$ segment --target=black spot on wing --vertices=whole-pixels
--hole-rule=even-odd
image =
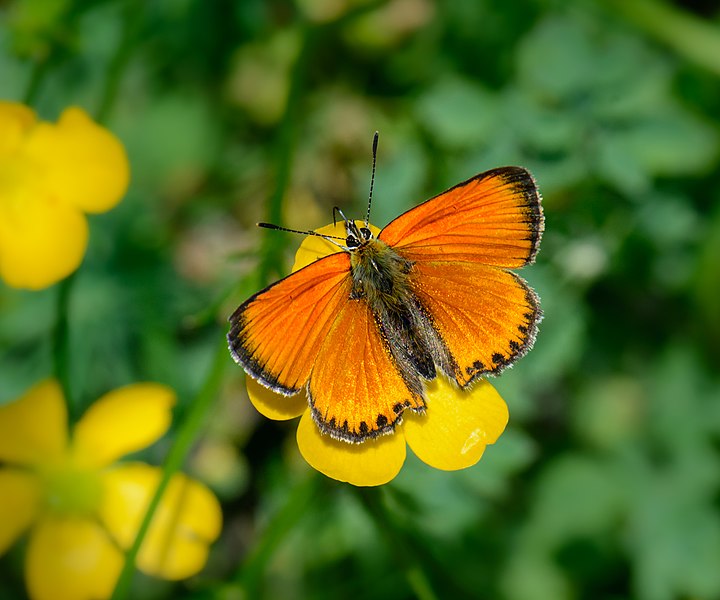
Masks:
[[[496,353],[491,356],[492,361],[495,365],[502,366],[506,364],[507,358],[503,355],[499,353]]]
[[[486,371],[484,364],[481,361],[477,360],[471,365],[466,368],[466,372],[468,376],[472,377],[475,375]]]

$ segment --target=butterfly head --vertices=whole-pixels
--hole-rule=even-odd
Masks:
[[[359,227],[354,221],[346,221],[346,245],[349,251],[355,250],[369,241],[373,238],[373,234],[369,228],[364,226]]]
[[[373,235],[367,224],[368,223],[358,222],[347,218],[340,208],[333,207],[334,223],[336,214],[340,215],[344,221],[346,234],[345,243],[345,249],[352,252],[364,245],[372,239]]]

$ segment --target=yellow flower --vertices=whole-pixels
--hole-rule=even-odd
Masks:
[[[423,416],[406,410],[401,424],[397,426],[392,434],[355,444],[339,441],[321,433],[312,418],[306,395],[302,394],[289,398],[270,391],[248,377],[247,386],[249,396],[256,409],[266,417],[277,420],[284,420],[301,416],[297,432],[298,447],[305,460],[314,468],[329,477],[359,486],[373,486],[387,483],[398,474],[404,462],[407,444],[419,458],[432,467],[445,470],[455,470],[472,466],[480,460],[486,446],[495,442],[504,430],[508,420],[508,410],[506,404],[494,388],[485,380],[464,391],[439,375],[426,389],[427,409]],[[320,258],[341,249],[318,237],[308,236],[297,251],[293,272]],[[345,237],[344,224],[325,226],[317,231],[326,235]],[[371,225],[372,232],[377,235],[380,231]]]
[[[139,462],[115,463],[119,457],[150,445],[168,430],[175,394],[165,386],[149,383],[134,384],[112,391],[93,404],[68,436],[66,405],[57,381],[46,379],[17,400],[0,408],[0,555],[29,529],[25,573],[29,596],[35,600],[77,600],[109,598],[124,561],[123,551],[130,547],[161,476],[161,469]],[[210,544],[220,535],[221,513],[217,499],[205,486],[179,473],[172,478],[154,517],[136,561],[140,571],[166,579],[181,579],[193,575],[205,565]]]
[[[123,146],[113,134],[93,122],[82,109],[74,107],[65,110],[56,124],[38,121],[32,110],[21,104],[0,101],[0,278],[12,287],[36,290],[50,286],[70,274],[80,265],[87,245],[88,227],[85,213],[102,213],[114,207],[126,192],[129,179],[129,166]]]

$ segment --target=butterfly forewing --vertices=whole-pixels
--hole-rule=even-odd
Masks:
[[[503,167],[480,174],[448,190],[399,216],[381,231],[379,238],[411,260],[430,260],[441,257],[458,261],[477,262],[504,268],[519,268],[532,261],[537,251],[544,224],[540,197],[533,179],[528,171],[519,167]]]
[[[228,337],[231,353],[234,359],[253,377],[267,387],[285,395],[295,395],[305,387],[317,356],[330,328],[341,308],[348,300],[350,280],[350,263],[348,254],[336,253],[315,262],[281,280],[255,295],[240,306],[230,318],[231,328]]]

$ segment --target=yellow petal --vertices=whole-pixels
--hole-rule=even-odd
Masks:
[[[298,417],[308,408],[308,402],[306,394],[302,393],[289,397],[276,393],[266,388],[248,376],[246,379],[246,384],[248,395],[253,405],[263,416],[275,420],[286,420]]]
[[[209,489],[200,483],[180,474],[173,477],[154,518],[138,557],[138,568],[148,574],[167,579],[176,580],[187,578],[199,572],[206,563],[210,545],[216,540],[220,533],[222,524],[222,512],[218,501]]]
[[[45,167],[44,184],[57,197],[85,212],[105,212],[117,204],[125,194],[129,181],[129,165],[125,151],[120,141],[108,130],[94,123],[82,109],[73,106],[64,111],[57,124],[40,122],[31,133],[26,143],[24,154]]]
[[[65,401],[59,385],[55,380],[45,380],[29,389],[21,398],[0,407],[0,462],[23,465],[33,465],[52,462],[62,456],[67,446],[67,415]]]
[[[86,218],[78,208],[59,201],[42,187],[38,174],[31,164],[15,160],[11,165],[0,166],[7,170],[5,181],[0,176],[0,276],[12,287],[35,290],[47,287],[59,281],[77,269],[81,262],[87,245],[88,231]]]
[[[145,511],[159,480],[158,469],[143,463],[123,463],[115,466],[103,473],[103,499],[99,514],[101,520],[122,548],[129,548],[132,544]]]
[[[508,420],[508,410],[506,404],[497,392],[487,381],[483,380],[468,391],[459,390],[454,384],[439,376],[427,388],[427,415],[410,414],[405,417],[404,430],[407,443],[418,457],[430,466],[445,470],[455,470],[465,468],[475,464],[483,454],[486,445],[494,443],[504,430]]]
[[[399,473],[406,456],[406,444],[402,435],[398,433],[382,436],[357,445],[335,440],[328,436],[320,433],[308,409],[301,418],[297,432],[297,443],[302,456],[312,467],[331,478],[358,486],[375,486],[384,484],[391,480]]]
[[[140,550],[137,560],[138,568],[148,574],[167,579],[183,579],[200,571],[206,562],[210,544],[219,536],[222,520],[220,505],[215,497],[204,485],[178,473],[172,478],[154,515],[153,520]],[[105,487],[105,501],[100,513],[103,522],[123,547],[129,547],[133,541],[148,504],[160,480],[161,470],[142,463],[129,463],[112,469],[104,475]]]
[[[15,102],[0,101],[0,158],[8,154],[17,150],[26,134],[32,127],[36,120],[34,112],[26,106]]]
[[[73,453],[78,465],[86,466],[103,466],[111,463],[123,455],[145,448],[160,438],[169,428],[172,418],[171,410],[177,399],[173,390],[164,385],[152,383],[139,383],[126,386],[107,393],[91,406],[76,425],[73,436]]]
[[[37,515],[40,497],[40,484],[37,478],[30,472],[7,468],[0,468],[0,556],[6,551],[27,528]]]
[[[112,543],[107,534],[97,522],[76,517],[45,517],[36,526],[31,534],[27,552],[25,568],[27,585],[30,597],[34,600],[84,600],[108,598],[112,592],[123,563],[123,555]]]
[[[314,262],[318,259],[336,252],[341,251],[341,248],[320,237],[307,235],[304,239],[295,255],[295,261],[292,268],[292,273]],[[320,228],[314,231],[317,233],[328,236],[334,236],[341,239],[334,240],[341,244],[345,245],[346,234],[344,222],[340,222],[335,225],[331,224]],[[369,228],[375,237],[379,234],[380,229],[370,224]],[[364,226],[364,223],[358,222],[358,226]]]

